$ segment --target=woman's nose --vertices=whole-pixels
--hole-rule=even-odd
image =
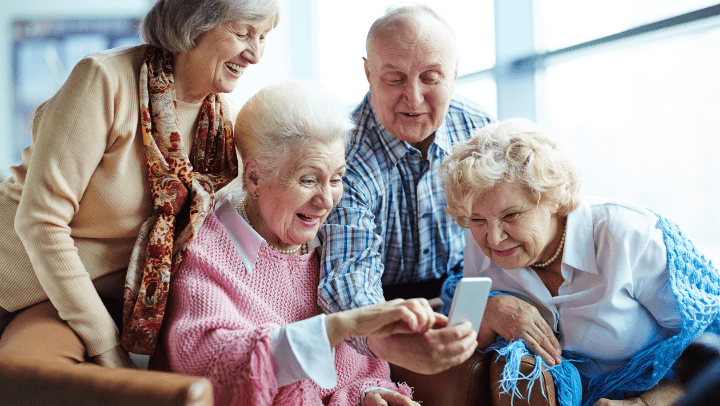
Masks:
[[[496,247],[505,239],[506,235],[504,231],[499,225],[495,225],[489,224],[488,226],[487,237],[488,243],[493,246]]]
[[[249,42],[248,46],[242,53],[243,57],[251,64],[257,64],[260,60],[264,52],[264,44],[260,42],[259,38],[252,38]]]
[[[316,196],[317,206],[330,210],[333,206],[333,199],[331,187],[328,185],[321,187]]]

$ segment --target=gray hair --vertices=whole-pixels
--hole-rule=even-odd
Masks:
[[[274,17],[273,28],[277,25],[279,18],[279,6],[277,0],[158,0],[142,21],[140,31],[143,40],[166,51],[177,53],[188,51],[194,47],[195,41],[199,35],[217,26],[239,20],[254,22]]]
[[[295,152],[307,144],[313,142],[331,143],[337,140],[347,141],[350,132],[354,127],[349,112],[338,100],[318,85],[306,80],[291,80],[264,87],[244,104],[236,118],[234,135],[236,144],[243,161],[250,159],[255,160],[260,176],[273,180],[279,179],[281,175],[280,171],[284,165],[292,159],[301,159]]]
[[[454,30],[449,22],[432,8],[424,4],[407,2],[392,5],[386,9],[385,13],[374,22],[368,32],[366,40],[366,53],[369,58],[373,42],[378,33],[383,32],[391,31],[395,29],[411,18],[417,18],[423,16],[428,16],[439,22],[447,28],[451,38],[453,46],[454,49],[456,44]],[[457,50],[453,49],[453,55],[457,55]]]
[[[473,205],[477,198],[500,182],[517,182],[528,196],[539,202],[543,199],[558,206],[558,215],[566,216],[581,204],[581,172],[579,166],[562,152],[558,143],[534,123],[525,119],[510,119],[489,125],[477,131],[470,140],[455,145],[451,154],[444,159],[439,172],[445,183],[445,193],[448,206],[447,213],[456,218],[459,225],[465,227]]]

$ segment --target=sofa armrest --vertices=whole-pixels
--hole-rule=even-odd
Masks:
[[[489,356],[476,352],[465,362],[440,373],[432,375],[419,374],[398,366],[390,364],[392,381],[404,382],[413,389],[413,400],[422,401],[422,405],[434,406],[449,405],[460,406],[485,404],[490,406]]]
[[[45,406],[60,405],[92,405],[133,406],[142,404],[164,406],[176,405],[191,406],[213,406],[213,396],[211,383],[205,378],[186,376],[163,372],[132,369],[110,369],[91,364],[70,365],[41,363],[12,357],[2,357],[0,363],[0,405],[41,405]]]
[[[525,405],[540,406],[557,406],[556,391],[552,374],[547,370],[543,370],[541,377],[541,382],[536,382],[532,387],[532,391],[528,394],[528,380],[522,380],[518,381],[518,389],[523,397],[522,399],[516,398],[514,399],[508,394],[501,393],[500,386],[500,382],[502,378],[502,372],[505,365],[505,357],[500,357],[496,360],[497,354],[492,352],[492,362],[489,368],[489,378],[491,382],[490,390],[493,406],[521,406]],[[535,368],[535,358],[527,355],[521,358],[519,375],[529,376]]]

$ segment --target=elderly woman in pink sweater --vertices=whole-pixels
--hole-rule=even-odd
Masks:
[[[321,90],[307,82],[291,81],[264,88],[246,103],[237,117],[235,129],[236,141],[243,160],[243,188],[229,193],[206,220],[173,281],[166,342],[173,371],[208,377],[213,382],[215,401],[217,405],[413,405],[408,386],[391,383],[387,362],[357,353],[344,341],[346,337],[421,332],[442,321],[425,299],[397,300],[378,305],[325,315],[318,306],[319,256],[316,250],[316,232],[342,195],[345,166],[344,151],[346,137],[352,126],[345,109]]]

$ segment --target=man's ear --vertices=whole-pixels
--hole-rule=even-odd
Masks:
[[[364,65],[364,70],[366,75],[366,79],[370,82],[370,75],[369,62],[367,58],[363,57]]]

